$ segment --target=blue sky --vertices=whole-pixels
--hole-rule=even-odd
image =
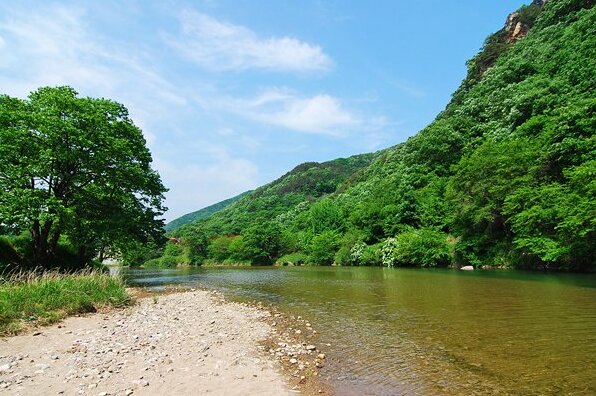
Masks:
[[[299,0],[293,1],[229,0],[177,1],[5,1],[0,2],[0,92],[22,98],[41,85],[72,85],[82,96],[107,97],[127,105],[135,123],[142,128],[154,158],[154,164],[167,188],[167,221],[271,181],[304,161],[324,161],[385,148],[403,141],[428,124],[445,105],[465,74],[465,61],[477,52],[487,35],[501,28],[508,14],[524,3],[508,0],[450,2],[435,0],[421,1],[383,0],[367,1]]]

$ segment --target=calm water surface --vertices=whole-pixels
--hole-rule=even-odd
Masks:
[[[302,268],[268,268],[149,270],[125,270],[123,276],[132,285],[156,287],[172,284],[195,285],[219,290],[236,299],[254,299],[275,304],[281,309],[308,319],[318,331],[318,342],[332,344],[325,349],[333,370],[323,371],[323,377],[343,395],[443,394],[513,394],[517,395],[574,394],[596,395],[596,277],[592,275],[550,275],[522,272],[390,269],[386,268],[340,268],[306,267]]]

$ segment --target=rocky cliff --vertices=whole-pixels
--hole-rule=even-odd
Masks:
[[[508,15],[504,28],[507,34],[507,42],[512,43],[526,36],[536,16],[541,10],[548,0],[534,0],[530,6],[523,7],[519,10]]]

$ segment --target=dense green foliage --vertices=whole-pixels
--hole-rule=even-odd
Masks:
[[[241,259],[256,262],[298,263],[355,265],[444,266],[448,265],[501,266],[537,269],[593,270],[595,266],[596,174],[596,14],[592,0],[552,0],[543,5],[524,6],[518,13],[528,29],[527,36],[511,41],[504,30],[488,38],[479,54],[468,63],[468,74],[446,108],[432,123],[406,142],[370,156],[347,159],[356,163],[342,172],[334,167],[346,164],[334,161],[322,165],[304,164],[277,181],[261,188],[207,219],[181,228],[177,234],[184,244],[189,233],[201,233],[207,262],[228,262]],[[277,230],[278,235],[273,249],[245,249],[242,245],[268,230]]]
[[[37,275],[31,273],[27,274],[15,275],[7,279],[0,280],[0,335],[17,332],[24,328],[36,325],[53,323],[67,316],[80,313],[93,312],[100,306],[122,306],[130,303],[130,297],[126,291],[123,281],[119,278],[96,272],[85,272],[79,274],[63,275],[52,273]]]
[[[283,255],[297,250],[300,242],[291,230],[292,225],[298,226],[302,221],[308,222],[310,227],[315,231],[335,221],[343,221],[341,212],[325,213],[335,208],[334,204],[322,198],[342,189],[357,178],[359,172],[368,166],[374,157],[373,153],[321,163],[308,163],[302,164],[273,182],[243,196],[236,202],[204,219],[191,224],[184,225],[169,234],[175,237],[180,237],[181,242],[175,248],[168,246],[161,257],[153,257],[144,264],[150,266],[168,267],[180,264],[196,265],[204,263],[213,264],[272,264]],[[309,210],[312,206],[313,215]]]
[[[151,167],[152,159],[140,129],[134,125],[123,105],[106,99],[80,98],[71,87],[41,88],[30,94],[26,101],[4,95],[0,97],[0,215],[1,233],[6,234],[15,246],[6,247],[7,238],[3,240],[1,257],[7,259],[0,264],[47,268],[68,266],[81,267],[88,265],[95,257],[102,258],[109,254],[121,253],[137,242],[162,239],[163,221],[156,218],[163,213],[162,201],[165,190],[158,175]],[[29,233],[28,241],[22,241],[23,233]]]
[[[252,191],[248,191],[236,196],[206,207],[197,211],[186,214],[167,223],[164,228],[165,232],[170,232],[174,231],[184,225],[192,223],[200,220],[205,219],[217,212],[220,211],[235,202],[241,198],[245,195],[250,193]]]

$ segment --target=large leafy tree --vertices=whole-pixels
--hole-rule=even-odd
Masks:
[[[129,117],[127,109],[122,105],[111,100],[79,97],[76,91],[69,87],[45,87],[31,93],[26,100],[0,95],[0,222],[12,230],[29,230],[33,244],[33,260],[36,265],[46,267],[52,264],[59,241],[66,240],[77,251],[81,265],[102,250],[121,251],[133,242],[159,238],[163,223],[158,217],[166,210],[162,205],[165,189],[158,174],[151,167],[152,159],[141,131]]]
[[[269,222],[261,225],[252,227],[246,230],[243,236],[244,247],[244,253],[249,260],[254,264],[272,264],[280,255],[282,249],[281,230],[279,226],[273,222]]]

